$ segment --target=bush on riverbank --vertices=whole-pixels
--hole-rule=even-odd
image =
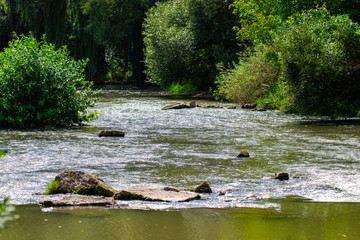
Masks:
[[[360,73],[359,69],[360,55],[360,29],[358,24],[354,23],[346,16],[331,16],[324,7],[294,15],[272,32],[272,39],[263,47],[255,46],[255,52],[235,66],[234,70],[224,71],[218,79],[219,83],[219,93],[223,95],[230,100],[242,102],[258,101],[261,107],[276,109],[314,115],[343,116],[355,116],[360,108],[359,96],[360,92]],[[273,69],[277,70],[272,74]]]
[[[276,32],[274,39],[274,46],[279,55],[282,69],[282,76],[290,88],[290,94],[294,96],[294,100],[295,108],[301,113],[315,115],[346,116],[352,116],[356,115],[356,110],[360,108],[360,101],[359,97],[360,91],[360,73],[359,69],[360,65],[360,30],[359,25],[354,23],[347,16],[331,16],[329,12],[322,8],[309,11],[300,14],[296,14],[283,24]]]
[[[55,51],[55,46],[46,42],[44,37],[41,42],[37,42],[35,38],[31,37],[23,36],[19,38],[15,36],[15,39],[9,43],[9,47],[0,53],[0,127],[33,127],[56,126],[68,126],[85,122],[89,122],[97,117],[97,112],[88,112],[88,107],[93,107],[96,101],[95,92],[90,89],[92,83],[85,81],[84,72],[86,61],[75,61],[69,56],[69,52],[64,46]]]

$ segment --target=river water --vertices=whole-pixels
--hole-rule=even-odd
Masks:
[[[302,202],[310,205],[323,202],[344,203],[360,202],[360,122],[355,120],[349,121],[331,121],[315,118],[287,115],[272,111],[257,112],[240,109],[227,109],[230,103],[216,103],[204,100],[197,100],[197,104],[204,106],[218,104],[225,108],[199,108],[176,110],[160,110],[163,106],[179,101],[167,98],[162,92],[140,92],[108,90],[101,94],[102,99],[96,106],[96,110],[101,113],[100,117],[89,126],[77,128],[42,130],[0,130],[0,149],[7,152],[0,160],[0,200],[8,196],[14,204],[35,204],[50,197],[34,194],[44,191],[48,183],[58,174],[67,170],[79,170],[98,176],[115,189],[122,189],[131,185],[168,186],[177,188],[194,187],[204,181],[209,183],[214,193],[209,195],[203,195],[201,200],[183,203],[133,202],[119,202],[124,208],[135,209],[178,210],[187,213],[202,208],[220,209],[237,208],[265,209],[263,211],[281,210],[284,202]],[[125,138],[99,138],[98,133],[102,130],[122,130],[126,132]],[[288,172],[292,178],[283,182],[272,179],[276,172]],[[237,158],[238,153],[245,148],[250,154],[250,158]],[[221,190],[227,194],[219,196]]]

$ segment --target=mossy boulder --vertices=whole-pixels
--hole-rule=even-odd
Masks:
[[[72,193],[84,195],[93,195],[109,197],[113,197],[116,191],[108,185],[101,179],[95,176],[87,174],[81,171],[72,171],[68,170],[68,171],[62,173],[56,176],[54,182],[56,183],[52,188],[48,190],[47,194]]]
[[[212,191],[209,184],[206,182],[201,183],[199,186],[198,185],[195,189],[195,192],[198,193],[212,193]]]

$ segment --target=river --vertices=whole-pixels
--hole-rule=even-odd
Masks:
[[[210,232],[223,227],[221,222],[225,220],[224,229],[250,217],[250,225],[268,218],[272,220],[287,218],[295,228],[298,220],[302,219],[300,209],[304,209],[306,221],[337,215],[337,208],[341,214],[350,213],[349,220],[349,227],[360,223],[351,222],[359,218],[360,207],[355,202],[360,202],[360,122],[356,120],[336,121],[293,115],[286,115],[275,111],[257,112],[240,109],[227,109],[230,103],[219,103],[223,108],[199,108],[162,111],[161,107],[180,100],[169,99],[160,92],[153,92],[106,90],[101,94],[102,100],[94,107],[102,115],[89,126],[78,128],[38,130],[0,130],[0,150],[5,150],[6,154],[0,158],[0,200],[8,196],[13,204],[17,204],[20,214],[30,219],[32,215],[50,219],[55,213],[42,212],[36,207],[23,204],[35,204],[49,197],[35,194],[44,191],[47,184],[58,174],[67,170],[80,170],[98,176],[115,189],[122,189],[128,186],[140,184],[150,186],[169,186],[177,188],[194,187],[204,181],[209,183],[214,193],[209,195],[203,195],[201,200],[183,203],[135,202],[118,202],[128,210],[92,210],[105,212],[106,216],[134,214],[140,214],[139,225],[143,221],[148,221],[148,215],[154,215],[156,220],[166,222],[166,218],[199,218],[208,216],[214,227]],[[126,138],[99,138],[98,133],[106,128],[126,131]],[[278,181],[271,178],[278,172],[288,172],[292,178],[288,181]],[[237,154],[245,148],[250,154],[250,158],[236,158]],[[197,104],[204,106],[218,104],[207,100],[197,100]],[[233,214],[242,216],[230,223]],[[149,212],[135,209],[154,209]],[[239,238],[230,239],[262,239],[261,238]],[[61,216],[73,215],[69,211]],[[219,196],[221,190],[227,194]],[[203,239],[226,239],[226,238],[205,238]],[[20,226],[24,218],[19,218]],[[358,231],[355,239],[360,238]]]

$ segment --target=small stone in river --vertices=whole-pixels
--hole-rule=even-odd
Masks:
[[[196,102],[195,101],[191,101],[189,105],[190,108],[195,108],[196,106]]]
[[[249,156],[249,154],[247,150],[242,150],[238,155],[237,157],[239,158],[243,157],[244,158],[248,158]]]
[[[275,179],[277,179],[281,181],[285,180],[289,180],[289,174],[284,172],[282,172],[277,174],[276,173]]]
[[[222,191],[221,190],[218,194],[218,196],[222,196],[226,194],[226,192]]]
[[[200,193],[212,193],[212,191],[209,184],[206,182],[201,183],[199,186],[198,185],[195,189],[195,192]]]
[[[99,133],[99,137],[123,137],[125,136],[125,132],[117,130],[104,130]]]
[[[242,108],[247,109],[252,109],[256,108],[258,104],[256,103],[252,103],[250,104],[246,104],[242,105]]]

